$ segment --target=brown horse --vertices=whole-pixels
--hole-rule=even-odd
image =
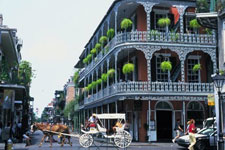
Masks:
[[[55,125],[52,125],[40,123],[34,123],[32,127],[32,132],[35,132],[36,128],[37,129],[42,131],[44,135],[41,141],[39,146],[42,146],[42,144],[46,137],[48,136],[50,140],[50,147],[52,147],[52,136],[57,133],[54,132],[69,134],[70,134],[68,126],[59,124]],[[70,136],[65,136],[61,134],[58,135],[62,137],[62,141],[61,146],[63,146],[65,141],[65,137],[67,137],[69,143],[72,147],[72,142],[70,142]]]

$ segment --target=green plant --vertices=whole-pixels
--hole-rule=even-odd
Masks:
[[[9,66],[5,59],[4,58],[0,64],[0,81],[8,82],[10,80],[9,71],[9,69],[10,71]]]
[[[77,71],[74,73],[73,80],[74,84],[75,82],[75,86],[78,82],[79,76],[79,71]]]
[[[196,29],[200,28],[201,27],[198,22],[197,19],[192,19],[189,24],[191,28]]]
[[[195,64],[192,69],[193,72],[195,72],[201,69],[201,64]]]
[[[130,63],[128,63],[124,65],[122,69],[123,74],[127,74],[133,72],[134,70],[134,64]]]
[[[110,78],[112,78],[114,76],[115,70],[116,69],[109,69],[107,73]]]
[[[111,28],[107,31],[107,36],[110,41],[114,36],[114,30],[115,29]]]
[[[19,68],[18,75],[19,84],[21,84],[25,86],[29,86],[32,80],[32,77],[34,77],[34,75],[31,65],[32,64],[27,61],[23,61],[19,64]]]
[[[88,61],[88,62],[92,60],[92,54],[88,54],[88,56],[86,57]]]
[[[94,47],[91,51],[91,54],[94,54],[92,55],[96,54],[97,51]]]
[[[91,82],[89,85],[88,83],[87,89],[88,87],[88,91],[92,90],[93,86]]]
[[[102,82],[102,79],[99,79],[96,81],[99,86]]]
[[[86,91],[88,91],[88,87],[84,87],[84,91],[88,92]]]
[[[160,18],[157,22],[157,24],[161,27],[165,27],[170,25],[171,21],[168,17],[164,18]]]
[[[124,18],[121,22],[120,26],[121,24],[121,29],[125,29],[125,31],[132,26],[133,22],[129,19],[128,18]]]
[[[177,41],[179,37],[179,34],[174,32],[175,31],[171,31],[171,40],[173,41]]]
[[[197,8],[197,12],[201,13],[205,12],[209,12],[209,5],[207,0],[197,0],[196,2]]]
[[[172,65],[170,61],[163,61],[160,66],[161,69],[164,73],[166,70],[171,71],[172,69]]]
[[[107,73],[103,73],[101,76],[101,78],[103,82],[107,82],[108,74]]]
[[[105,46],[104,50],[106,51],[104,51],[106,55],[107,52],[108,54],[109,48],[109,46]]]
[[[95,88],[97,85],[97,81],[93,81],[92,84],[92,88]]]
[[[83,61],[84,64],[87,64],[88,63],[88,59],[86,58],[84,58]]]
[[[105,45],[107,42],[107,37],[105,36],[101,36],[99,40],[99,41],[103,47],[104,45],[105,47]]]
[[[98,53],[101,49],[101,44],[100,43],[96,43],[95,48]]]
[[[210,35],[212,35],[212,30],[208,28],[205,28],[205,32]]]

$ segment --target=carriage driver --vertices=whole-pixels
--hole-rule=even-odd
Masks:
[[[96,126],[98,119],[96,115],[97,114],[91,114],[93,115],[89,118],[88,123],[86,126],[86,128],[91,127],[97,128],[96,127]]]

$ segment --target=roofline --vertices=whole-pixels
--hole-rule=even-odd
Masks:
[[[17,89],[24,89],[25,91],[25,87],[20,85],[14,84],[0,84],[0,88],[4,88]]]

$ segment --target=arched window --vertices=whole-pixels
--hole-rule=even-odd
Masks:
[[[156,105],[156,109],[165,110],[171,110],[171,106],[166,102],[162,102],[164,101],[160,102]]]
[[[205,113],[204,115],[204,109],[202,104],[198,102],[194,101],[192,102],[190,102],[187,107],[187,120],[194,119],[195,121],[195,123],[196,127],[200,127],[201,128],[203,124],[204,117]]]

